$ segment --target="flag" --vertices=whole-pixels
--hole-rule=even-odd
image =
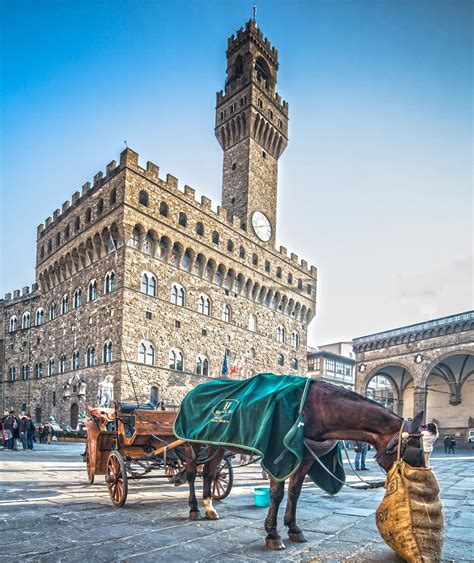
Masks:
[[[232,366],[231,370],[231,374],[233,374],[235,375],[237,371],[237,354],[235,354],[234,357]]]
[[[222,376],[227,376],[228,374],[228,368],[227,355],[227,351],[225,351],[224,356],[223,364],[222,369]]]

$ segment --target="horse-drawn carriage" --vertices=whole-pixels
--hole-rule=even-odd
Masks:
[[[151,405],[132,405],[116,402],[114,409],[106,408],[90,409],[90,418],[86,421],[87,435],[86,449],[84,459],[87,464],[87,474],[89,483],[93,483],[96,475],[104,475],[112,503],[117,507],[123,507],[127,498],[129,480],[138,480],[154,477],[166,478],[176,485],[186,483],[186,467],[187,459],[183,440],[177,440],[173,432],[173,426],[177,413],[173,411],[157,410]],[[225,498],[230,492],[233,482],[233,470],[230,456],[225,456],[218,468],[212,490],[212,499],[219,500]],[[198,462],[205,462],[208,451],[204,450]],[[164,475],[159,476],[150,474],[156,470],[164,470]],[[202,470],[198,473],[202,476]]]

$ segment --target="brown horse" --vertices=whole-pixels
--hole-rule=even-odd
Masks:
[[[312,382],[309,388],[303,411],[305,440],[320,442],[327,440],[359,440],[371,444],[377,452],[376,459],[380,466],[387,472],[397,458],[398,434],[403,422],[401,418],[378,403],[351,391],[322,382]],[[296,508],[305,476],[315,462],[311,452],[306,450],[301,465],[291,478],[289,484],[287,505],[284,517],[284,525],[288,527],[289,539],[296,542],[306,542],[303,533],[296,523]],[[285,549],[284,544],[277,530],[277,519],[278,509],[284,495],[284,483],[272,480],[270,491],[271,502],[265,522],[266,538],[266,546],[271,549]],[[206,518],[212,520],[220,518],[212,505],[211,488],[216,469],[224,454],[224,448],[209,447],[209,461],[204,465],[203,476],[203,502]],[[197,470],[196,461],[188,461],[186,471],[189,487],[190,519],[197,520],[200,516],[194,486]],[[423,457],[415,454],[421,451],[419,437],[410,437],[404,441],[404,456],[411,452],[410,464],[423,467]],[[406,420],[402,431],[412,434],[417,432],[422,421],[424,411],[420,411],[413,419]],[[188,460],[203,446],[187,444],[186,448]],[[230,450],[240,454],[244,450]]]

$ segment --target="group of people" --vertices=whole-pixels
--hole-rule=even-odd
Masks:
[[[454,454],[455,452],[454,447],[455,449],[456,444],[455,440],[449,435],[447,435],[444,439],[443,441],[445,450],[445,453],[449,454],[450,453]]]
[[[33,450],[34,446],[34,442],[46,443],[50,443],[54,432],[52,425],[48,422],[47,424],[36,426],[29,413],[22,415],[18,415],[14,410],[10,411],[5,410],[0,421],[0,444],[2,444],[4,449],[13,450],[18,450],[21,443],[23,450]]]

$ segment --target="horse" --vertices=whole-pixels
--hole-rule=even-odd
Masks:
[[[375,459],[385,472],[389,471],[397,457],[398,436],[403,426],[404,446],[402,452],[404,460],[410,455],[409,463],[414,466],[423,467],[419,434],[413,437],[418,431],[423,419],[423,411],[418,412],[413,419],[405,420],[378,403],[355,392],[320,381],[311,381],[303,410],[304,432],[305,444],[318,443],[333,440],[356,440],[370,443],[377,452]],[[287,504],[284,516],[284,524],[288,529],[288,538],[294,542],[305,542],[306,540],[296,521],[296,510],[304,479],[316,460],[306,446],[303,459],[298,469],[291,477],[289,483]],[[217,520],[219,516],[212,503],[211,490],[217,467],[223,457],[225,450],[237,453],[249,453],[242,449],[213,446],[208,446],[208,456],[203,468],[203,503],[206,519]],[[277,517],[279,506],[283,498],[285,483],[271,479],[270,490],[270,505],[265,522],[266,538],[266,547],[275,550],[286,549],[277,529]],[[189,487],[189,518],[197,521],[200,517],[194,486],[197,472],[197,455],[203,445],[186,443],[185,447],[187,460],[186,475]]]

